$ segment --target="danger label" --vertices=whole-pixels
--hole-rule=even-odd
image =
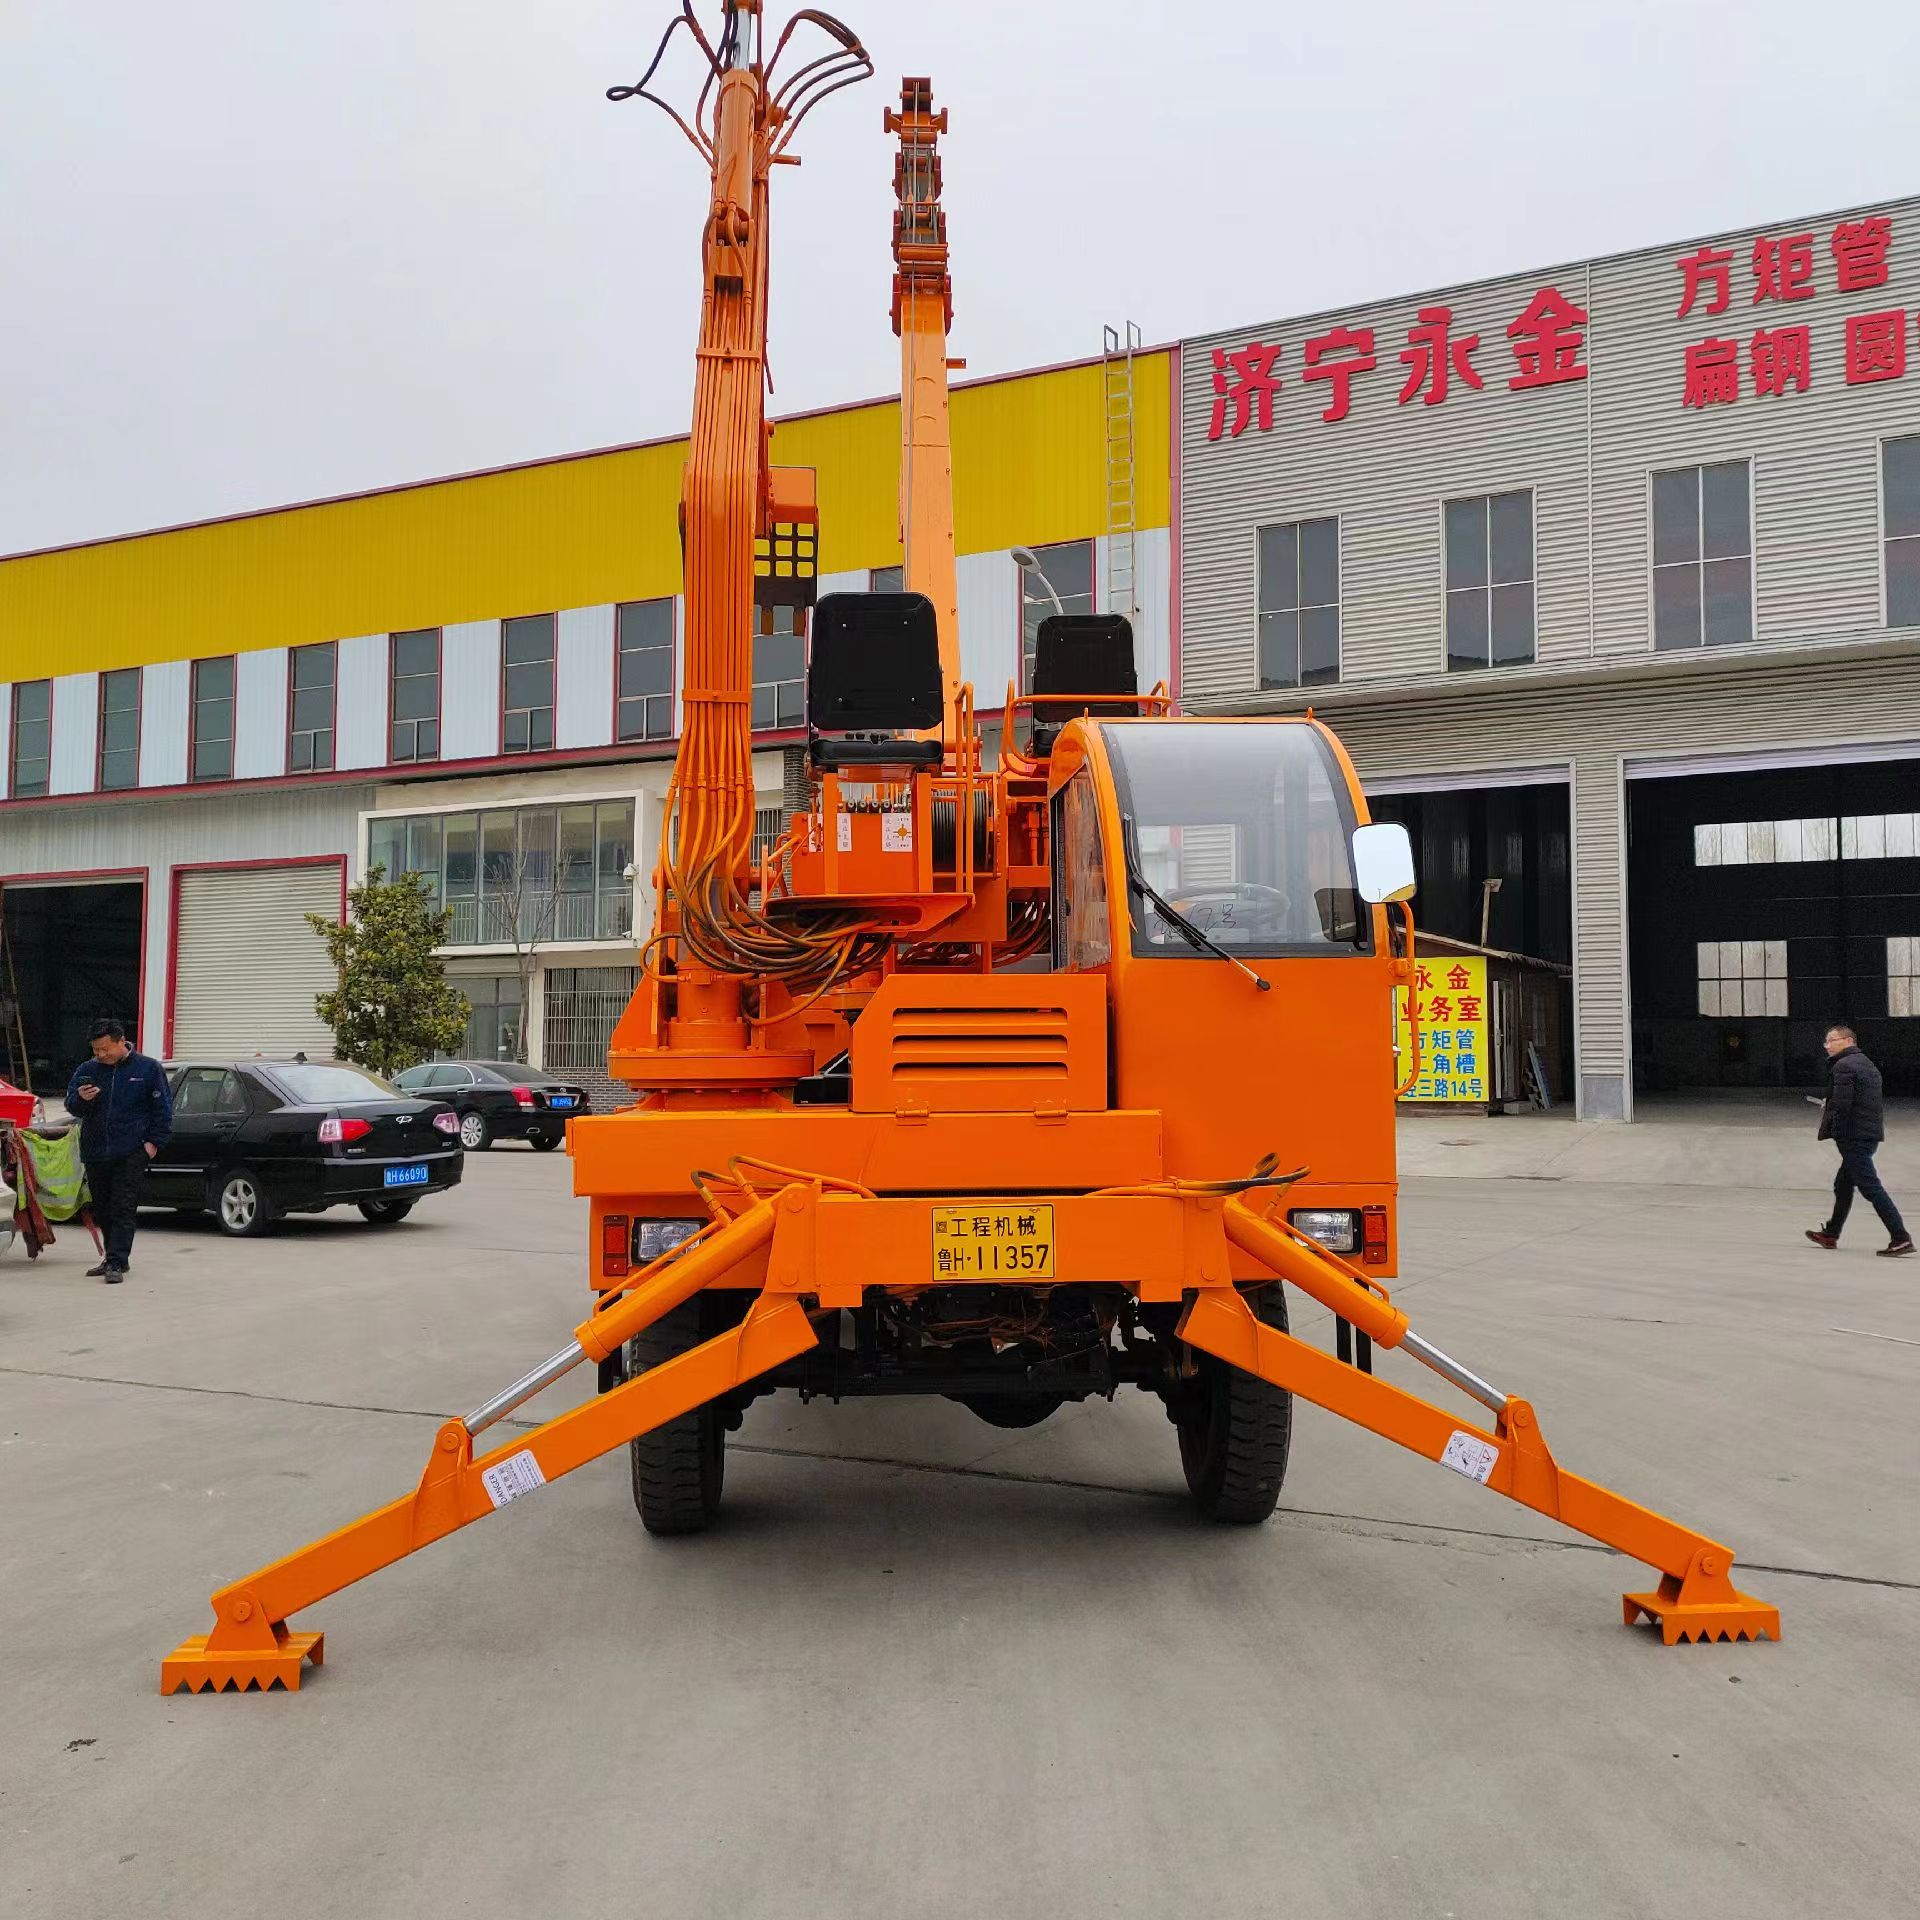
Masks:
[[[1499,1451],[1496,1446],[1465,1431],[1456,1430],[1451,1436],[1440,1458],[1440,1464],[1480,1484],[1486,1484],[1499,1458]]]
[[[518,1498],[536,1491],[548,1483],[532,1451],[523,1450],[482,1471],[483,1485],[496,1511]]]

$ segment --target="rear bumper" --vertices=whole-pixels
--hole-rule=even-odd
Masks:
[[[568,1121],[587,1113],[591,1110],[584,1105],[571,1109],[517,1109],[488,1119],[494,1138],[503,1139],[563,1138]]]
[[[463,1176],[464,1152],[458,1149],[398,1158],[375,1158],[317,1161],[289,1169],[274,1183],[279,1204],[295,1208],[321,1208],[383,1199],[413,1200],[457,1186]],[[387,1167],[426,1165],[426,1181],[403,1186],[387,1186],[384,1176]]]

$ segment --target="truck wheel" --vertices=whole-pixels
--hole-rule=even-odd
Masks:
[[[724,1473],[725,1416],[719,1408],[708,1404],[630,1441],[632,1496],[646,1531],[659,1537],[702,1532],[714,1519],[721,1501]],[[626,1375],[630,1379],[691,1349],[718,1330],[708,1294],[701,1294],[675,1308],[626,1344]]]
[[[1201,1353],[1197,1378],[1187,1385],[1173,1412],[1186,1479],[1195,1505],[1206,1518],[1226,1524],[1249,1525],[1264,1522],[1275,1511],[1289,1461],[1292,1394],[1245,1373],[1210,1354]],[[1264,1324],[1286,1332],[1287,1320],[1283,1287],[1275,1283],[1251,1304]]]

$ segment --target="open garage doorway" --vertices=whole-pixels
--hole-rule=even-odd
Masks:
[[[1822,1087],[1826,1078],[1821,1039],[1831,1024],[1852,1025],[1894,1094],[1920,1094],[1920,789],[1920,761],[1907,759],[1666,776],[1656,767],[1630,771],[1628,786],[1628,907],[1636,1090],[1652,1093]]]
[[[47,882],[13,879],[0,886],[0,899],[33,1092],[60,1095],[74,1067],[88,1055],[87,1029],[99,1018],[118,1018],[144,1050],[157,1051],[144,1033],[143,978],[144,880],[117,876],[96,880]]]
[[[1570,1100],[1574,1078],[1571,968],[1573,956],[1569,789],[1563,773],[1537,779],[1464,779],[1460,784],[1413,787],[1396,782],[1366,783],[1372,819],[1405,824],[1413,846],[1417,886],[1414,913],[1421,934],[1489,953],[1489,986],[1498,1001],[1526,1012],[1507,1043],[1516,1050],[1513,1071],[1501,1076],[1514,1093],[1532,1083],[1534,1076],[1517,1049],[1530,1041],[1542,1056],[1538,1066],[1557,1103]]]

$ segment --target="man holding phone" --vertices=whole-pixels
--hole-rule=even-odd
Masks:
[[[105,1227],[105,1257],[88,1275],[114,1285],[126,1279],[146,1166],[171,1136],[172,1098],[159,1062],[134,1051],[119,1020],[96,1021],[89,1036],[92,1058],[75,1069],[66,1094],[66,1109],[81,1120],[81,1150],[96,1219]]]

